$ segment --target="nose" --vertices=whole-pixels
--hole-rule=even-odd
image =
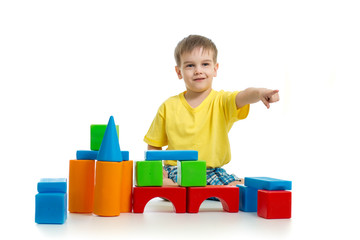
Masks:
[[[202,73],[202,70],[200,66],[196,66],[195,68],[195,72],[193,72],[197,75]]]

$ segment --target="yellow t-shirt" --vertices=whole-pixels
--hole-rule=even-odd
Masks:
[[[247,117],[249,110],[249,104],[239,109],[236,108],[235,98],[238,92],[229,92],[212,90],[205,100],[198,107],[193,108],[189,105],[184,96],[185,92],[175,96],[171,97],[161,105],[144,139],[147,144],[157,147],[162,147],[168,145],[168,150],[194,150],[198,151],[199,160],[205,160],[208,168],[220,167],[228,163],[231,159],[231,155],[228,134],[234,122]],[[165,161],[165,165],[177,165],[176,161]]]

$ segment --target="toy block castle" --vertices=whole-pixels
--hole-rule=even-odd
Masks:
[[[224,211],[235,213],[239,211],[250,212],[256,212],[259,217],[270,219],[291,218],[291,181],[262,177],[245,177],[245,185],[230,186],[218,185],[211,186],[207,185],[206,162],[198,159],[198,152],[191,150],[153,150],[145,151],[145,160],[135,162],[135,176],[133,176],[133,161],[129,160],[129,151],[121,151],[119,141],[119,127],[115,124],[114,119],[111,115],[107,125],[90,125],[90,150],[77,150],[75,159],[69,161],[69,196],[68,209],[70,213],[94,213],[95,215],[107,217],[117,216],[125,212],[143,213],[146,205],[151,199],[158,197],[169,200],[173,205],[176,213],[198,213],[202,202],[213,197],[217,198],[221,203]],[[67,179],[42,179],[38,184],[38,193],[36,198],[35,223],[62,224],[67,220]],[[177,160],[177,186],[163,186],[163,160]]]

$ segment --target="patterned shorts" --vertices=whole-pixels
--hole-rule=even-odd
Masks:
[[[225,169],[221,168],[208,168],[207,171],[207,185],[227,185],[232,182],[235,181],[240,181],[241,179],[236,176],[237,175],[231,174],[231,175],[226,172]],[[165,167],[164,165],[165,172],[166,170],[168,174],[168,178],[169,178],[175,182],[177,182],[177,166],[173,166],[167,165]]]

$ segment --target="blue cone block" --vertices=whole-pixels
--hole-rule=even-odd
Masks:
[[[110,118],[107,126],[105,132],[99,151],[97,158],[97,160],[102,161],[106,161],[119,162],[123,161],[122,154],[120,148],[119,141],[113,116],[110,117]]]

